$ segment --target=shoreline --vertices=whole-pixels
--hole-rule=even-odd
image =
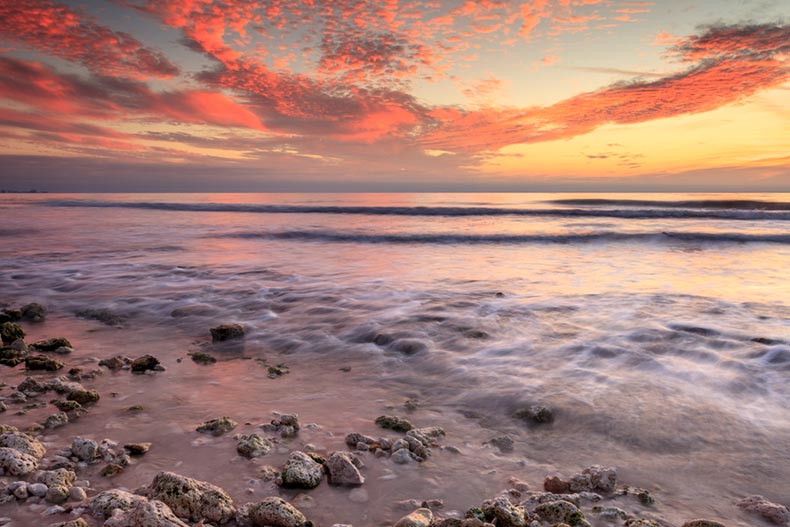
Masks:
[[[200,421],[188,432],[179,431],[170,435],[197,448],[211,445],[212,452],[235,456],[232,465],[251,462],[241,451],[251,454],[252,462],[266,463],[266,457],[277,456],[284,462],[274,465],[252,465],[259,473],[255,486],[234,492],[230,507],[249,511],[243,505],[247,496],[254,496],[258,505],[271,497],[285,497],[309,522],[313,516],[319,518],[316,525],[334,525],[316,511],[318,506],[312,495],[323,492],[322,500],[349,501],[363,511],[371,495],[386,494],[388,483],[400,476],[395,469],[407,466],[417,480],[424,461],[440,474],[443,464],[459,457],[463,464],[479,462],[482,468],[488,463],[479,455],[506,456],[513,450],[513,440],[506,435],[490,438],[479,452],[470,453],[462,438],[454,437],[432,422],[431,415],[422,411],[419,401],[410,399],[391,409],[389,417],[375,416],[380,405],[361,402],[360,407],[368,407],[367,416],[358,418],[359,430],[319,421],[299,426],[299,417],[279,413],[269,423],[257,423],[240,415],[232,417],[244,424],[234,423],[231,418],[207,425],[208,435],[199,431]],[[57,411],[44,419],[51,427],[33,431],[42,435],[47,456],[39,468],[76,469],[70,488],[84,489],[85,496],[78,490],[73,491],[75,500],[66,500],[67,510],[49,509],[58,503],[46,497],[9,498],[6,503],[17,503],[16,511],[22,522],[43,511],[58,512],[54,517],[37,520],[55,523],[61,515],[82,512],[89,525],[105,525],[91,516],[90,501],[102,492],[114,490],[115,477],[129,468],[129,473],[145,468],[148,475],[155,474],[153,482],[170,469],[158,463],[146,469],[148,448],[155,452],[166,438],[144,438],[127,443],[138,456],[133,457],[120,438],[133,430],[115,429],[100,437],[82,438],[78,430],[93,410],[125,396],[117,392],[97,392],[91,387],[108,375],[128,375],[129,387],[139,382],[164,381],[173,373],[173,365],[161,366],[155,352],[127,359],[104,351],[102,361],[86,361],[93,368],[75,372],[71,366],[85,362],[71,346],[71,341],[47,332],[46,309],[19,310],[19,320],[7,322],[25,331],[48,336],[50,340],[41,344],[23,345],[15,339],[3,345],[27,354],[23,359],[38,355],[43,359],[27,363],[31,367],[57,367],[57,361],[64,364],[55,371],[30,372],[29,378],[20,371],[24,362],[12,370],[2,365],[2,372],[13,371],[20,383],[3,387],[0,396],[7,408],[1,415],[5,424],[8,414],[28,407],[28,412],[13,419],[18,423],[51,411],[53,407],[44,402],[57,393]],[[635,526],[680,526],[662,518],[662,509],[653,506],[664,497],[660,491],[624,486],[615,469],[579,466],[579,472],[573,476],[567,473],[562,477],[554,471],[543,472],[545,479],[530,477],[522,481],[516,464],[507,474],[496,474],[502,486],[496,493],[478,494],[478,499],[460,507],[428,494],[392,502],[392,511],[385,520],[380,513],[377,525],[431,525],[437,527],[472,526],[495,520],[498,527],[515,527],[545,525],[564,521],[570,525],[602,525],[614,523]],[[188,356],[179,358],[175,364],[192,359],[196,365],[209,370],[216,364],[211,359],[227,360],[228,346],[244,340],[232,327],[213,344],[206,341],[197,343]],[[782,505],[751,501],[740,508],[733,502],[732,513],[748,519],[749,510],[759,515],[767,512],[782,521]],[[259,366],[273,384],[298,374],[297,369],[269,360]],[[290,467],[300,477],[309,472],[320,482],[316,490],[292,490],[293,482],[286,478],[283,486],[277,484]],[[330,485],[331,473],[326,464],[332,457],[353,482],[351,487]],[[127,408],[128,419],[144,413],[151,393],[145,388]],[[199,476],[193,460],[179,459],[172,471],[182,477]],[[136,514],[168,514],[154,501],[135,501]],[[550,409],[524,416],[544,424],[551,419]],[[118,512],[108,525],[137,525]],[[26,495],[30,485],[15,484],[10,494]],[[31,473],[25,478],[2,478],[5,483],[42,478]],[[224,524],[235,525],[235,513],[220,517]],[[83,459],[84,444],[99,456]],[[351,523],[358,526],[370,524],[359,514]],[[13,338],[16,327],[5,326],[8,341]],[[697,527],[716,526],[714,519],[707,523],[685,524]],[[149,484],[153,480],[136,477],[136,486]],[[262,523],[246,524],[243,512],[237,525],[269,525]],[[31,320],[30,312],[40,311],[42,320]],[[0,517],[6,516],[7,504],[0,506]],[[172,510],[180,511],[178,502],[170,501]],[[77,351],[87,344],[84,340],[74,345]],[[64,454],[52,464],[52,453]],[[85,487],[73,485],[74,480],[85,484],[87,477],[89,482]],[[25,525],[16,523],[12,515],[6,525]],[[460,520],[469,513],[478,519]],[[308,441],[320,437],[321,446]],[[57,440],[49,440],[54,433],[61,435]],[[12,393],[26,393],[24,400]],[[194,485],[190,481],[180,480],[182,484]],[[214,484],[211,478],[205,478],[205,483]],[[193,517],[191,525],[202,519]],[[213,444],[219,438],[223,446]],[[253,477],[243,486],[252,485]],[[370,430],[377,430],[380,435],[373,435]]]

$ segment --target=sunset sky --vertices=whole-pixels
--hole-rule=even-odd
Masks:
[[[786,1],[738,0],[592,0],[366,1],[94,0],[88,1],[0,0],[0,188],[63,191],[431,190],[790,190],[790,5]]]

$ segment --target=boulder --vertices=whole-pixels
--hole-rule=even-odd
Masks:
[[[38,459],[33,456],[12,448],[0,447],[0,466],[6,475],[24,477],[32,473],[37,469],[38,463]]]
[[[203,519],[222,524],[226,523],[232,519],[236,512],[232,499],[224,490],[209,483],[200,481],[170,472],[161,472],[154,478],[149,491],[149,498],[162,501],[179,517],[195,521]]]
[[[347,452],[338,451],[331,454],[324,465],[328,472],[329,482],[334,485],[345,485],[352,486],[364,484],[365,479],[355,464],[351,454]]]
[[[312,459],[309,455],[299,451],[294,451],[289,455],[284,468],[281,474],[282,486],[286,487],[303,488],[310,489],[318,486],[322,478],[323,471],[321,465]]]
[[[245,506],[248,520],[253,527],[309,527],[312,525],[300,511],[281,498],[277,497],[269,497],[256,504]]]
[[[180,520],[166,504],[158,500],[146,501],[135,502],[128,510],[116,509],[111,518],[104,523],[104,527],[189,527],[189,525]]]

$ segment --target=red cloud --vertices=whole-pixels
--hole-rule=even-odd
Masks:
[[[146,47],[133,37],[123,32],[117,32],[98,24],[84,14],[49,0],[15,0],[0,3],[0,38],[12,42],[17,42],[34,49],[66,60],[82,64],[94,73],[142,79],[152,77],[166,78],[176,75],[179,70],[160,52]]]

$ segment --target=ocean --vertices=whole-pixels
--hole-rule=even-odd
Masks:
[[[445,512],[463,511],[507,488],[513,476],[540,490],[545,475],[571,475],[592,464],[617,467],[620,482],[650,490],[657,504],[627,503],[631,510],[679,523],[698,516],[727,522],[728,526],[758,525],[733,504],[754,493],[788,505],[790,484],[790,194],[641,194],[0,194],[0,304],[15,306],[38,301],[50,311],[46,323],[25,325],[30,341],[63,335],[75,345],[67,366],[91,370],[102,357],[153,354],[167,371],[143,376],[107,371],[89,383],[103,395],[101,401],[79,420],[44,434],[44,442],[60,449],[76,436],[154,443],[150,453],[110,482],[96,475],[89,478],[97,488],[120,485],[132,489],[148,483],[159,470],[172,470],[220,485],[243,503],[280,492],[319,524],[378,525],[398,517],[398,500],[443,499]],[[280,466],[291,449],[342,450],[347,432],[383,435],[372,421],[381,414],[400,414],[419,426],[442,426],[447,434],[434,454],[422,464],[400,465],[366,454],[366,484],[356,491],[324,485],[308,493],[280,490],[257,478],[262,465]],[[278,412],[297,412],[302,423],[315,423],[268,455],[252,461],[236,456],[232,437],[209,438],[193,431],[200,422],[226,414],[242,424],[237,431],[246,434]],[[244,325],[246,338],[235,346],[212,346],[208,328],[230,322]],[[52,407],[0,414],[0,421],[23,428],[53,412]],[[554,422],[536,425],[516,416],[520,409],[535,405],[551,408]],[[209,366],[192,363],[188,352],[212,352],[220,361]],[[0,368],[0,381],[12,385],[25,378],[21,369]],[[513,440],[513,451],[497,449],[489,441],[506,435]],[[271,365],[282,365],[289,373],[270,379]],[[20,508],[9,515],[29,519],[29,510]],[[146,410],[132,415],[125,409],[141,403]]]

